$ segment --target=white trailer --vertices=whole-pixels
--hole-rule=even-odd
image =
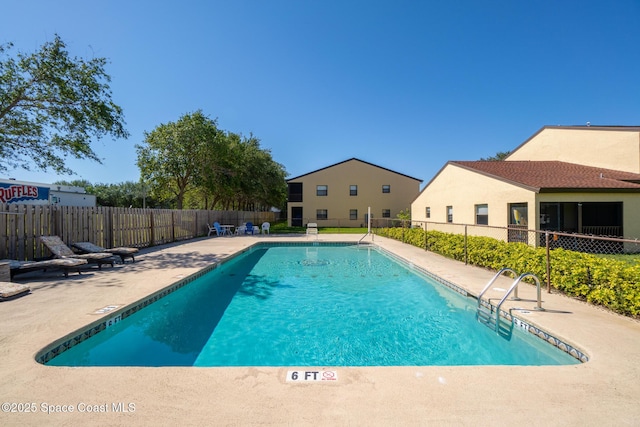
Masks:
[[[92,207],[96,205],[96,195],[87,194],[84,188],[80,187],[19,181],[12,179],[0,179],[0,203],[11,203],[41,205],[80,206]]]

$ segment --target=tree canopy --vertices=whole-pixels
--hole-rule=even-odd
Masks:
[[[0,45],[0,171],[6,171],[9,167],[29,170],[34,163],[37,169],[46,171],[51,169],[59,173],[74,173],[65,164],[66,156],[102,162],[91,146],[91,139],[110,135],[116,138],[127,138],[129,133],[124,129],[123,110],[111,100],[110,77],[105,71],[106,59],[98,58],[87,60],[70,56],[63,41],[57,34],[53,41],[45,43],[38,51],[30,55],[18,53],[16,58],[7,56],[13,44]]]
[[[511,153],[511,151],[507,151],[505,152],[500,152],[496,153],[496,155],[486,158],[481,158],[480,161],[502,161],[506,159]]]
[[[95,195],[98,206],[144,208],[148,206],[156,206],[157,202],[150,197],[147,189],[143,183],[130,181],[114,184],[109,184],[99,183],[93,184],[86,180],[76,180],[68,181],[60,180],[53,184],[81,187],[85,189],[88,194]]]
[[[283,205],[286,198],[286,172],[283,166],[273,160],[269,151],[261,148],[259,139],[252,135],[248,137],[218,129],[217,122],[207,117],[199,110],[194,113],[185,114],[177,121],[159,125],[153,131],[145,133],[144,144],[136,145],[137,155],[137,164],[141,172],[141,180],[149,185],[152,197],[159,201],[170,201],[178,210],[186,206],[193,208],[261,210]]]

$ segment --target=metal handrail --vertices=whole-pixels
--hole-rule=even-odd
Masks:
[[[533,277],[535,280],[537,288],[537,307],[534,308],[535,310],[544,311],[541,305],[541,288],[540,281],[537,276],[532,273],[524,273],[517,278],[513,283],[509,289],[500,301],[496,307],[496,316],[495,320],[497,325],[499,320],[500,312],[500,308],[511,292],[516,288],[520,281],[526,277]]]
[[[370,234],[372,233],[368,232],[366,233],[364,234],[366,235],[364,235],[358,240],[357,245],[359,245],[363,239],[369,235]]]
[[[482,306],[481,305],[482,296],[497,279],[497,278],[505,272],[509,271],[510,272],[514,275],[514,278],[519,275],[512,269],[510,268],[503,268],[497,272],[495,276],[491,279],[480,293],[478,297],[478,307]],[[514,298],[517,298],[517,290],[516,293],[516,297]]]

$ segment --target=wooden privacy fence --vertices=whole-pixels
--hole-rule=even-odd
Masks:
[[[217,221],[223,224],[239,225],[245,222],[252,222],[258,226],[264,221],[275,222],[277,213],[269,212],[145,209],[102,207],[84,207],[36,205],[0,204],[0,259],[30,260],[49,257],[50,253],[36,238],[45,235],[58,235],[69,245],[75,242],[88,241],[107,248],[120,246],[139,247],[146,247],[190,239],[206,235],[208,231],[207,225]]]

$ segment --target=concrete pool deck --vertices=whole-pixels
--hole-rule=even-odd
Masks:
[[[295,383],[286,381],[287,372],[293,368],[248,367],[236,368],[140,368],[48,367],[34,361],[36,353],[56,340],[109,314],[94,314],[97,310],[112,305],[125,306],[260,241],[306,241],[306,236],[212,237],[141,250],[135,263],[87,270],[81,276],[73,273],[66,279],[59,273],[32,273],[16,277],[15,282],[30,284],[32,294],[0,304],[0,425],[286,425],[369,426],[476,425],[640,426],[640,322],[555,294],[542,293],[544,312],[535,311],[535,286],[523,285],[518,293],[522,301],[507,303],[527,310],[515,315],[538,326],[585,352],[590,360],[580,365],[528,367],[514,366],[423,367],[326,367],[338,373],[338,381],[330,383]],[[374,243],[477,295],[495,273],[453,261],[399,242],[375,236]],[[319,241],[356,241],[362,236],[344,234],[320,235]],[[513,280],[502,276],[493,287],[508,288]],[[13,404],[21,413],[6,412],[6,403]],[[25,404],[36,411],[25,414]]]

